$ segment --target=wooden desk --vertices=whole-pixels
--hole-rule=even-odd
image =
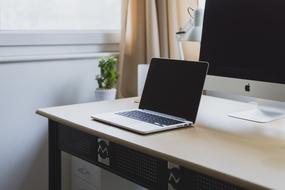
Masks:
[[[253,105],[203,95],[201,102],[198,117],[194,128],[187,128],[144,136],[94,121],[89,118],[91,114],[134,108],[139,105],[133,102],[136,98],[125,99],[109,102],[100,102],[40,109],[36,113],[49,118],[49,162],[50,176],[49,180],[50,190],[60,190],[60,151],[63,150],[113,172],[148,188],[155,189],[167,189],[171,179],[169,190],[171,185],[175,186],[171,173],[180,180],[177,186],[183,189],[238,189],[242,188],[251,189],[285,189],[285,119],[278,120],[267,124],[259,124],[227,117],[227,113],[237,111],[245,110],[253,107]],[[101,141],[109,148],[109,166],[105,164],[97,154]],[[177,165],[169,164],[169,162]]]

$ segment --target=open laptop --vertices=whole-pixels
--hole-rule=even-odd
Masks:
[[[138,109],[125,110],[109,113],[97,114],[90,116],[95,120],[110,124],[119,127],[142,134],[146,134],[173,129],[190,126],[195,122],[202,92],[208,68],[208,63],[204,62],[199,62],[153,58],[151,61],[144,88],[140,103]]]

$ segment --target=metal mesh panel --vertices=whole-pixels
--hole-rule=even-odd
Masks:
[[[235,185],[224,182],[208,176],[206,175],[201,174],[197,174],[196,179],[196,189],[201,190],[243,190],[243,189]]]
[[[128,149],[119,145],[114,145],[115,159],[115,163],[114,167],[124,175],[132,177],[134,181],[140,180],[138,181],[143,181],[144,184],[153,186],[157,186],[160,184],[161,176],[159,172],[161,172],[161,167],[162,161],[130,149]]]
[[[92,161],[96,161],[97,152],[96,147],[96,138],[93,136],[74,129],[62,126],[59,128],[60,142],[60,149],[64,151],[79,157],[85,159]]]

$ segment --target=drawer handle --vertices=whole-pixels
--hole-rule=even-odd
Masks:
[[[85,176],[89,176],[90,174],[91,173],[87,170],[83,168],[79,168],[77,171],[83,175]]]

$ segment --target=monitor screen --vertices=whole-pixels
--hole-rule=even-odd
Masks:
[[[209,62],[209,74],[219,76],[268,82],[285,84],[285,10],[285,0],[207,0],[205,8],[203,28],[200,56],[200,60]]]
[[[208,63],[202,62],[196,62],[177,60],[162,59],[158,58],[153,58],[150,65],[144,88],[139,108],[158,112],[174,116],[186,119],[193,122],[195,121],[199,105],[204,83],[208,67]]]

